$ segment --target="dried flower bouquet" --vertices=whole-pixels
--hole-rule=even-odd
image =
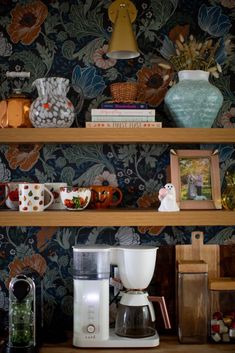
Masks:
[[[219,40],[215,45],[212,39],[209,39],[204,42],[197,41],[193,35],[189,35],[189,40],[186,41],[182,34],[180,34],[178,39],[175,42],[175,55],[171,55],[169,60],[175,71],[188,70],[202,70],[210,72],[214,77],[218,78],[220,73],[222,72],[221,66],[216,62],[215,58],[215,54],[220,44]],[[166,64],[160,62],[160,66],[165,67]]]

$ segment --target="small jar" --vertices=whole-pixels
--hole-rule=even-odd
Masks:
[[[178,335],[180,343],[206,343],[207,339],[208,305],[208,264],[200,260],[198,261],[180,261],[178,264]]]
[[[211,341],[217,343],[235,343],[235,278],[219,278],[211,280],[209,284],[210,296],[210,309],[209,332]]]

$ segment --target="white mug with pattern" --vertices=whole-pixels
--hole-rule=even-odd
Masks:
[[[45,183],[45,185],[52,193],[54,197],[54,201],[53,202],[49,207],[49,209],[58,210],[62,210],[66,209],[61,199],[60,192],[60,188],[63,187],[67,187],[67,183],[57,182],[53,183]],[[45,201],[46,203],[49,202],[50,197],[49,194],[45,194]]]
[[[10,209],[14,210],[18,210],[19,208],[19,201],[18,184],[20,183],[16,182],[8,182],[6,186],[6,189],[7,187],[9,191],[8,196],[5,202],[6,206]],[[7,190],[6,191],[7,193]]]
[[[44,184],[36,183],[29,183],[25,182],[27,183],[19,183],[19,211],[26,212],[34,212],[43,211],[51,205],[54,200],[54,197],[52,193],[46,188]],[[50,200],[46,205],[45,203],[44,194],[47,193],[50,195]]]

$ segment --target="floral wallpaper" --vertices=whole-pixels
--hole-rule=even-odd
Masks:
[[[221,90],[225,101],[213,126],[235,128],[235,110],[234,81],[235,69],[234,36],[235,0],[190,1],[182,0],[158,0],[134,1],[139,13],[134,25],[141,55],[137,59],[117,61],[106,56],[108,41],[113,30],[106,11],[111,1],[98,0],[46,1],[15,1],[1,0],[0,5],[0,94],[2,100],[8,97],[14,87],[20,87],[34,98],[38,95],[32,88],[32,83],[36,78],[54,76],[67,77],[75,88],[75,92],[71,93],[71,99],[76,104],[76,85],[80,86],[84,93],[84,102],[82,112],[78,115],[79,127],[84,126],[85,121],[90,121],[90,109],[99,107],[103,101],[110,99],[109,85],[114,82],[138,81],[140,85],[139,94],[140,99],[145,100],[151,108],[156,109],[156,117],[166,126],[172,126],[172,122],[164,109],[164,97],[172,81],[176,79],[174,68],[160,67],[158,63],[168,63],[174,49],[174,43],[180,35],[186,38],[192,35],[202,44],[209,40],[219,43],[215,55],[222,72],[218,75],[211,75],[211,82]],[[190,243],[190,232],[199,229],[205,232],[205,243],[228,244],[235,244],[235,227],[94,227],[62,228],[12,227],[0,228],[0,336],[7,326],[8,292],[9,278],[27,269],[38,272],[43,284],[44,310],[44,321],[47,328],[55,327],[66,328],[71,327],[73,308],[72,257],[72,246],[78,244],[98,244],[125,245],[146,243],[159,246]],[[158,191],[169,179],[169,152],[172,145],[125,144],[121,145],[96,144],[78,145],[0,145],[0,182],[27,180],[31,181],[48,182],[64,181],[71,185],[85,185],[98,184],[119,186],[125,195],[120,207],[136,207],[141,208],[158,206]],[[225,187],[224,175],[227,170],[235,167],[235,145],[199,146],[189,146],[189,148],[219,149],[220,159],[221,187]],[[5,71],[28,71],[32,74],[29,80],[16,79],[6,80]]]

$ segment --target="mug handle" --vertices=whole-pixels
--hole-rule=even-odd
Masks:
[[[10,192],[10,188],[9,188],[8,184],[2,184],[1,186],[0,184],[0,188],[2,185],[3,188],[7,187],[7,193],[4,199],[0,202],[0,206],[4,204],[8,197]]]
[[[3,128],[7,127],[7,104],[6,100],[4,100],[0,102],[0,127]]]
[[[45,210],[47,208],[51,205],[54,200],[54,197],[52,193],[48,188],[44,186],[45,193],[46,191],[50,196],[51,198],[48,204],[44,205],[43,209]]]
[[[120,204],[122,200],[123,196],[122,192],[119,188],[115,187],[112,187],[112,190],[113,194],[117,192],[119,196],[118,200],[116,201],[112,200],[112,202],[110,206],[116,206]]]

